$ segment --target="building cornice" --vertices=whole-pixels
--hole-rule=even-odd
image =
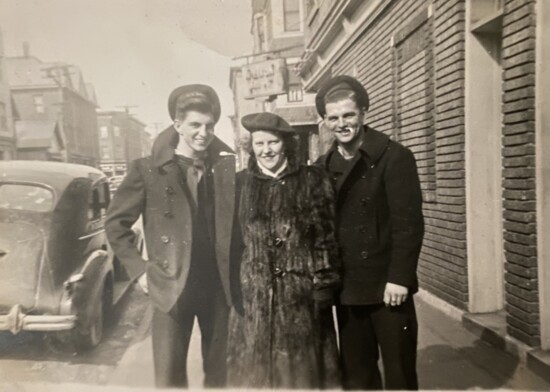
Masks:
[[[347,0],[335,2],[331,9],[321,15],[317,9],[315,17],[324,17],[313,33],[312,37],[306,45],[305,52],[298,67],[305,91],[311,92],[317,90],[322,81],[329,76],[332,65],[345,53],[360,36],[366,30],[373,24],[382,12],[391,4],[393,0]],[[312,17],[309,21],[310,26],[316,18]]]

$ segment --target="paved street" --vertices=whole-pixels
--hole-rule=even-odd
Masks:
[[[150,330],[151,308],[146,305],[142,294],[135,289],[128,298],[128,310],[121,315],[120,325],[112,330],[118,337],[112,336],[93,353],[83,357],[68,358],[60,356],[43,357],[30,343],[24,350],[33,350],[30,356],[20,352],[21,360],[12,349],[11,354],[3,353],[0,362],[0,376],[4,383],[0,383],[0,391],[34,391],[107,390],[112,391],[151,390],[154,385]],[[419,298],[417,302],[420,326],[420,339],[418,351],[418,366],[421,389],[428,390],[442,389],[451,390],[482,389],[538,390],[550,390],[550,385],[530,371],[515,357],[489,345],[464,328],[461,322]],[[200,333],[196,328],[191,343],[189,357],[189,381],[192,389],[201,387],[202,377],[200,350]],[[131,320],[136,320],[136,315],[141,321],[140,325],[132,325]]]
[[[114,308],[113,314],[106,326],[104,340],[92,351],[77,354],[65,346],[61,346],[50,339],[46,334],[22,332],[15,336],[8,332],[0,332],[0,382],[8,384],[44,382],[59,383],[74,382],[93,385],[104,385],[108,382],[108,378],[126,354],[128,347],[134,343],[144,316],[147,305],[146,298],[139,289],[134,288],[129,291]],[[0,387],[0,391],[5,390]]]

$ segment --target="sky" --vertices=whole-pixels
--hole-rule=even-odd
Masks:
[[[24,42],[29,42],[30,54],[46,62],[63,62],[79,66],[86,82],[94,85],[99,106],[103,109],[116,109],[126,105],[132,106],[129,111],[147,125],[149,130],[170,125],[167,107],[167,97],[175,87],[190,83],[204,83],[216,88],[222,103],[222,115],[215,132],[225,141],[233,144],[231,124],[227,116],[233,113],[232,95],[229,86],[229,70],[232,57],[252,52],[250,0],[0,0],[0,22],[5,56],[21,56]]]

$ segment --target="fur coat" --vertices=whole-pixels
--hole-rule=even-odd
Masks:
[[[339,284],[339,266],[334,228],[334,203],[333,188],[321,168],[291,165],[276,179],[263,175],[254,162],[247,171],[239,173],[236,186],[241,188],[239,217],[244,247],[239,273],[241,298],[235,302],[241,303],[239,315],[235,310],[230,317],[228,375],[228,385],[234,387],[267,388],[335,388],[339,386],[338,357],[331,307],[318,312],[316,303],[331,301]]]

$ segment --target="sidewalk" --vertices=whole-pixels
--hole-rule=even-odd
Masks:
[[[500,349],[491,346],[466,329],[458,318],[427,303],[422,296],[416,296],[419,324],[418,371],[421,389],[438,389],[453,390],[476,389],[548,390],[550,390],[550,385],[529,370],[519,359]],[[150,388],[154,386],[154,376],[150,332],[151,312],[150,308],[144,317],[142,326],[134,344],[126,353],[107,383],[108,385]],[[188,368],[190,388],[201,388],[202,377],[199,330],[195,329],[189,351]]]

